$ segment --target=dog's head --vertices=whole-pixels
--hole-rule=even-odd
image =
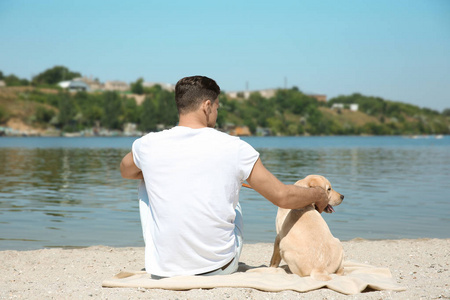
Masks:
[[[296,182],[295,185],[305,187],[319,187],[323,188],[326,192],[328,196],[329,204],[324,210],[326,213],[330,213],[334,212],[333,206],[340,205],[344,198],[344,195],[341,194],[332,189],[331,185],[328,179],[320,175],[309,175],[303,179]]]

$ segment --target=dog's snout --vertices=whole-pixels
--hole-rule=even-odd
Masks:
[[[345,199],[344,198],[344,195],[340,195],[341,200]]]

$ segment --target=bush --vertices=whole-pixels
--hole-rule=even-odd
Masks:
[[[4,123],[9,119],[9,115],[5,108],[1,106],[0,107],[0,123]]]
[[[39,106],[36,110],[35,116],[36,122],[41,123],[49,123],[51,119],[55,116],[55,111],[50,109],[47,109],[41,106]]]

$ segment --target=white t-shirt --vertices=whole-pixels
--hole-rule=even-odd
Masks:
[[[211,128],[192,129],[187,127],[178,126],[171,129],[156,133],[150,133],[135,141],[132,148],[134,163],[142,170],[149,201],[148,206],[140,205],[146,246],[145,255],[145,264],[147,272],[155,275],[167,277],[181,275],[194,275],[214,270],[228,263],[236,255],[236,244],[234,230],[235,208],[238,202],[241,185],[249,176],[259,156],[258,152],[247,143],[238,138],[227,135]]]

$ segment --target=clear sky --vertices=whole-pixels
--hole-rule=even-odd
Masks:
[[[147,81],[173,83],[184,76],[205,75],[214,78],[224,91],[246,90],[247,83],[250,90],[298,86],[303,92],[327,94],[328,98],[357,92],[390,100],[404,102],[439,110],[450,107],[450,0],[379,0],[373,1],[351,0],[314,0],[246,1],[242,0],[210,1],[99,0],[0,0],[0,69],[6,75],[13,73],[20,77],[28,79],[55,65],[63,65],[74,71],[105,81],[112,80],[134,81],[140,77]]]

